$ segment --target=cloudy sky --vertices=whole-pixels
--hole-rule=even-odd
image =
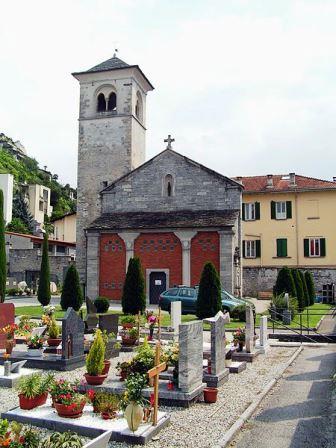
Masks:
[[[111,57],[115,47],[119,47],[119,57],[129,63],[139,64],[156,89],[148,95],[147,114],[147,159],[164,149],[163,140],[169,132],[176,138],[174,149],[228,176],[295,172],[310,176],[330,179],[336,175],[336,75],[336,0],[168,0],[10,0],[0,0],[1,25],[0,30],[1,78],[0,87],[0,131],[23,143],[31,155],[66,182],[76,184],[78,85],[71,72],[86,69]]]

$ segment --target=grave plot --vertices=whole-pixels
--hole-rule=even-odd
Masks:
[[[27,361],[23,361],[12,363],[8,360],[4,362],[4,366],[0,366],[0,387],[4,387],[11,388],[15,387],[21,378],[28,376],[32,374],[37,371],[29,369],[23,368],[26,362]]]
[[[244,335],[244,340],[245,341],[241,340],[241,351],[236,351],[232,353],[232,361],[237,362],[252,362],[261,352],[260,348],[255,348],[255,338],[256,340],[254,329],[254,319],[252,307],[248,304],[246,307],[246,327]]]

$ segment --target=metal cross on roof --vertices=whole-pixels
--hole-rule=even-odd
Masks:
[[[175,141],[175,139],[170,137],[172,136],[170,135],[168,135],[167,139],[163,139],[165,140],[163,141],[167,143],[167,145],[166,149],[172,149],[172,147],[171,143]]]

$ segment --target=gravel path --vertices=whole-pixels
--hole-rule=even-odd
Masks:
[[[195,405],[188,409],[160,407],[171,415],[171,425],[160,432],[157,437],[146,445],[150,448],[164,448],[195,447],[199,448],[212,447],[222,436],[225,431],[229,428],[252,401],[262,388],[280,371],[296,349],[291,347],[272,347],[265,356],[261,354],[253,364],[248,365],[247,370],[238,375],[230,375],[228,381],[219,390],[218,400],[216,404],[208,405],[202,402]],[[18,405],[17,394],[15,390],[0,388],[0,412],[5,411]],[[73,380],[76,378],[81,379],[86,367],[69,372],[55,372],[56,376]],[[121,443],[111,442],[108,447],[125,448],[129,446]],[[114,367],[119,359],[112,360],[111,371]],[[133,356],[128,353],[121,355],[123,359]]]

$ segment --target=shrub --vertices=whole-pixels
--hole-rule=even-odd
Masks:
[[[17,296],[19,293],[19,289],[17,288],[11,288],[6,290],[6,295],[9,296]]]
[[[86,365],[87,373],[92,376],[100,375],[102,372],[104,367],[105,351],[105,344],[102,336],[102,332],[100,330],[96,330],[94,341],[91,347],[88,355],[86,359]]]
[[[285,298],[284,294],[282,294],[278,296],[274,296],[272,299],[272,304],[276,309],[277,313],[276,315],[276,319],[281,319],[282,315],[282,311],[287,308],[287,301]],[[294,318],[297,313],[298,309],[298,302],[296,298],[289,297],[288,304],[288,308],[291,312],[292,318]]]
[[[221,289],[220,280],[217,272],[214,265],[210,262],[206,262],[204,266],[201,276],[198,292],[196,307],[196,314],[199,319],[203,319],[209,317],[215,316],[218,311],[222,310],[221,293]]]
[[[303,287],[304,297],[304,306],[309,306],[310,302],[309,299],[309,295],[306,281],[304,273],[300,270],[299,269],[299,273]]]
[[[76,312],[81,308],[83,301],[83,294],[79,279],[78,273],[76,267],[72,264],[68,269],[64,280],[61,297],[61,306],[64,311],[71,306]]]
[[[135,324],[135,316],[131,315],[125,315],[121,317],[120,320],[121,325],[128,324]]]
[[[109,307],[109,301],[107,298],[103,297],[98,297],[94,302],[94,304],[96,307],[98,313],[105,313],[108,311]]]
[[[47,306],[50,302],[51,297],[50,288],[50,269],[49,265],[48,244],[48,235],[46,232],[44,235],[42,254],[41,267],[40,272],[38,292],[38,300],[42,306]]]
[[[49,336],[52,339],[57,339],[59,335],[60,331],[58,326],[54,318],[53,318],[48,330]]]
[[[285,267],[281,269],[280,270],[277,277],[276,284],[274,285],[273,292],[274,296],[277,296],[283,293],[288,293],[291,297],[295,297],[298,295],[297,294],[293,277],[291,271],[288,267]]]
[[[5,225],[3,209],[4,199],[3,192],[0,188],[0,303],[5,301],[7,270],[6,254],[5,243]]]
[[[245,322],[246,320],[246,305],[239,305],[235,307],[234,307],[232,311],[230,313],[230,317],[234,319],[236,319],[242,322]]]
[[[63,433],[55,432],[51,434],[48,438],[43,441],[42,446],[45,448],[80,448],[84,445],[81,439],[76,433],[67,431]]]
[[[140,259],[136,257],[130,259],[128,267],[125,281],[123,289],[122,300],[122,307],[123,313],[128,314],[136,314],[140,311],[142,314],[145,310],[146,306],[145,288],[145,284],[141,266]]]
[[[315,286],[312,274],[310,271],[306,271],[304,275],[306,280],[307,287],[309,299],[309,304],[312,305],[314,304],[316,295]]]
[[[296,297],[298,301],[299,310],[301,311],[303,310],[305,306],[304,291],[302,281],[298,269],[292,269],[292,274],[294,281],[297,294]]]

